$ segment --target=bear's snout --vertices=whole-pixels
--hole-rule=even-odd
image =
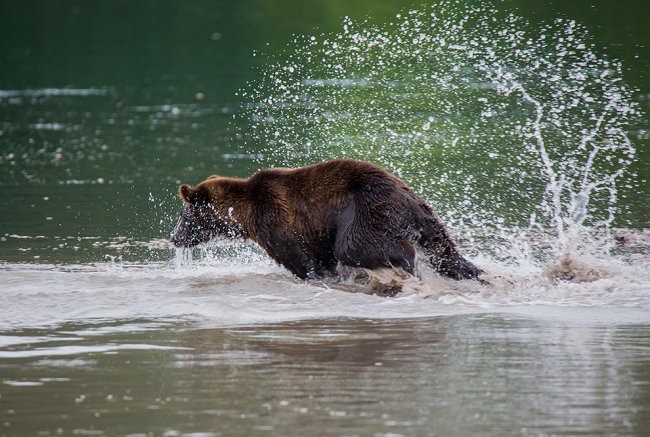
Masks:
[[[184,234],[180,228],[180,223],[178,224],[174,230],[171,235],[170,241],[174,246],[179,247],[186,247],[188,246],[187,235],[182,235]]]
[[[187,223],[187,213],[184,208],[181,212],[178,222],[171,234],[170,241],[174,246],[179,247],[186,247],[191,246],[190,241]]]
[[[201,236],[188,233],[186,230],[180,229],[172,234],[170,241],[174,246],[179,247],[192,247],[196,246],[201,243],[207,241],[205,238],[200,238]]]
[[[213,227],[211,226],[207,226],[203,221],[199,220],[192,216],[187,208],[182,208],[179,220],[174,230],[171,235],[170,242],[177,247],[193,247],[209,241],[214,236]]]

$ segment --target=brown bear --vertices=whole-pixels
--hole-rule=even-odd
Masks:
[[[212,176],[195,187],[180,184],[179,193],[183,203],[179,221],[170,241],[178,247],[192,247],[218,236],[250,239],[256,242],[276,261],[301,279],[320,278],[335,273],[338,264],[369,269],[398,267],[414,275],[416,247],[422,251],[437,272],[455,279],[477,279],[482,271],[460,255],[446,229],[430,207],[398,178],[370,163],[347,159],[339,159],[295,169],[268,169],[259,171],[247,179]]]

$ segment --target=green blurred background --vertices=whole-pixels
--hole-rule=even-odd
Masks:
[[[236,92],[249,81],[256,80],[269,55],[281,57],[296,34],[318,35],[340,30],[343,17],[380,23],[406,8],[415,8],[425,3],[408,1],[277,0],[209,1],[70,1],[62,2],[3,0],[0,4],[0,224],[0,260],[24,262],[92,262],[117,254],[141,260],[155,244],[150,240],[166,238],[176,219],[176,187],[179,182],[196,182],[213,173],[244,176],[259,167],[254,155],[243,153],[231,127],[240,102]],[[626,69],[625,80],[639,91],[637,97],[645,110],[650,99],[650,4],[644,1],[505,1],[497,3],[499,9],[514,12],[535,23],[562,17],[572,18],[586,26],[603,54],[621,59]],[[633,226],[650,227],[646,209],[647,183],[636,194]],[[634,169],[644,178],[650,175],[647,141],[641,134],[637,144],[640,154]]]

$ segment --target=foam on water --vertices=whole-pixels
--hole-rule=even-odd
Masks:
[[[275,264],[255,246],[241,243],[217,242],[196,252],[186,251],[167,263],[125,263],[119,262],[62,266],[25,264],[5,264],[0,271],[4,303],[0,308],[0,330],[8,330],[39,326],[57,326],[68,323],[103,323],[123,320],[127,325],[110,325],[109,329],[134,331],[151,328],[149,324],[186,323],[213,326],[246,325],[308,319],[337,318],[405,318],[478,313],[511,313],[531,316],[621,323],[650,322],[650,260],[644,254],[632,263],[618,258],[566,259],[556,265],[512,267],[484,255],[473,259],[486,270],[485,282],[448,280],[421,266],[419,279],[397,271],[385,270],[342,269],[340,278],[323,281],[300,281]],[[395,297],[380,296],[397,293]]]

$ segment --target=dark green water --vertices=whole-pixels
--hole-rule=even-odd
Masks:
[[[407,2],[306,2],[185,2],[181,5],[170,2],[69,2],[64,6],[34,2],[6,1],[0,7],[0,87],[5,93],[0,99],[0,183],[4,188],[0,201],[1,258],[10,261],[88,261],[101,260],[105,254],[118,254],[103,244],[90,245],[68,239],[90,237],[104,242],[126,237],[141,241],[167,237],[176,209],[175,191],[178,182],[197,182],[214,173],[245,176],[260,166],[251,156],[243,155],[232,125],[233,114],[239,110],[238,89],[257,77],[268,56],[291,51],[287,47],[294,34],[316,34],[339,31],[343,16],[381,22],[413,3]],[[646,25],[649,13],[640,3],[619,5],[615,14],[608,2],[574,2],[570,3],[506,2],[499,6],[504,11],[514,10],[534,23],[565,16],[585,24],[600,52],[623,60],[626,81],[639,91],[636,98],[646,108],[650,93],[650,33]],[[646,181],[626,194],[618,226],[648,227],[648,186]],[[635,133],[639,159],[633,167],[644,181],[650,177],[646,135]],[[44,237],[25,246],[10,235]],[[236,123],[249,123],[240,117]]]
[[[347,291],[356,284],[303,283],[272,263],[254,246],[222,244],[189,262],[176,259],[166,241],[176,220],[178,183],[196,183],[211,174],[244,176],[286,153],[250,136],[250,110],[239,90],[268,77],[269,64],[292,53],[294,34],[341,33],[345,16],[380,24],[422,3],[402,1],[68,1],[63,3],[3,0],[0,9],[0,435],[616,435],[647,435],[650,424],[649,362],[650,288],[648,251],[650,219],[648,117],[636,117],[626,131],[638,154],[620,181],[614,227],[628,228],[613,254],[581,258],[591,282],[557,281],[555,258],[545,264],[529,256],[526,239],[505,245],[488,235],[462,244],[489,273],[489,285],[459,283],[426,277],[396,300]],[[547,2],[507,0],[496,7],[529,20],[532,28],[560,17],[581,22],[591,36],[596,56],[621,59],[624,81],[642,112],[650,110],[650,5],[641,1],[595,1]],[[410,168],[408,183],[429,189],[414,169],[435,155],[413,158],[399,153],[390,164]],[[457,185],[451,184],[430,195],[435,206],[449,205],[453,213]],[[527,222],[521,197],[498,213]],[[514,182],[497,194],[504,196],[521,188]],[[405,74],[435,65],[405,65]],[[399,113],[392,121],[409,121],[410,114]],[[365,132],[362,124],[349,133]]]

